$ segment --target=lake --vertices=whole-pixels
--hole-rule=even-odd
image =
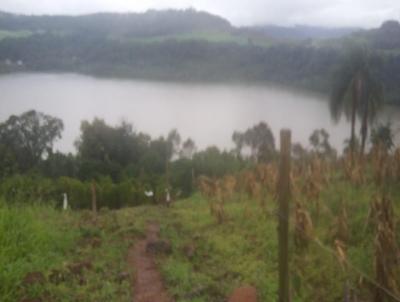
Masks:
[[[293,141],[308,146],[308,139],[312,131],[317,128],[324,128],[330,133],[330,141],[337,149],[342,150],[344,141],[349,135],[349,123],[343,119],[337,125],[330,119],[327,97],[301,91],[272,86],[229,84],[191,84],[169,83],[135,80],[103,79],[73,74],[27,74],[0,75],[0,120],[4,121],[12,114],[17,114],[33,109],[61,118],[64,122],[65,127],[62,140],[56,143],[56,148],[64,152],[75,152],[74,142],[79,136],[80,121],[91,120],[95,117],[103,118],[106,122],[114,125],[124,120],[133,124],[136,130],[148,133],[153,137],[167,134],[171,129],[177,128],[183,139],[191,137],[201,149],[213,144],[221,148],[233,148],[231,137],[234,130],[243,131],[261,121],[267,122],[273,131],[278,146],[280,128],[291,128]],[[396,130],[400,128],[400,107],[386,107],[380,117],[382,121],[392,120]]]

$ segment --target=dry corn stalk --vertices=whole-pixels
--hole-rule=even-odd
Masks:
[[[222,190],[223,198],[224,200],[228,200],[232,199],[236,190],[236,188],[237,182],[235,177],[231,175],[228,175],[223,178],[221,186],[222,186]]]
[[[199,187],[202,193],[209,201],[210,214],[215,217],[219,223],[223,223],[226,217],[224,206],[224,202],[225,196],[223,191],[225,187],[224,185],[228,186],[230,191],[230,187],[232,184],[232,180],[228,180],[225,184],[222,180],[217,181],[204,176],[200,176],[198,182],[199,180]]]
[[[335,223],[333,229],[333,236],[334,240],[338,240],[341,242],[348,242],[349,237],[348,216],[344,201],[342,204],[339,216],[336,218]]]
[[[379,146],[375,146],[371,152],[372,160],[373,172],[374,176],[374,180],[377,185],[381,185],[390,177],[391,171],[390,171],[392,166],[391,163],[390,157],[386,149],[381,145],[377,145]]]
[[[376,228],[376,234],[374,242],[375,249],[374,260],[375,277],[376,281],[379,286],[375,286],[374,302],[388,301],[392,301],[390,297],[387,293],[388,290],[394,295],[398,297],[400,293],[398,288],[399,274],[399,257],[395,234],[395,225],[392,204],[389,198],[385,197],[381,198],[378,197],[374,202],[372,210],[377,212],[371,214]]]
[[[337,257],[343,271],[346,271],[347,269],[347,265],[346,267],[347,261],[346,251],[346,247],[345,243],[338,239],[337,238],[334,242],[335,249]]]
[[[295,217],[295,224],[294,239],[296,247],[302,250],[307,248],[310,240],[313,238],[313,224],[311,218],[309,214],[299,202],[296,202]]]
[[[365,181],[363,169],[363,166],[360,160],[355,158],[351,159],[351,155],[348,155],[344,160],[343,164],[344,168],[345,175],[348,180],[350,180],[351,183],[355,185],[361,185]]]
[[[397,148],[395,152],[394,153],[394,157],[393,155],[394,160],[394,164],[393,166],[395,179],[398,181],[400,181],[400,148]]]

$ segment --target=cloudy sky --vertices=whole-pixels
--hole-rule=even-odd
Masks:
[[[334,26],[352,26],[375,27],[381,24],[386,19],[400,19],[400,0],[0,0],[0,10],[19,13],[36,14],[78,14],[105,11],[121,12],[132,11],[130,12],[143,11],[150,9],[179,8],[186,8],[190,7],[200,10],[205,10],[222,16],[228,19],[235,25],[266,24],[272,24],[289,25],[300,24]]]

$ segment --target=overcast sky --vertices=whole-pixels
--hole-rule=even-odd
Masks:
[[[334,26],[352,26],[375,27],[380,25],[386,19],[400,19],[400,0],[0,0],[0,10],[11,12],[30,14],[77,14],[108,11],[117,12],[131,12],[144,11],[148,9],[185,8],[191,7],[200,10],[205,10],[225,17],[235,25],[266,24],[292,25],[299,24]]]

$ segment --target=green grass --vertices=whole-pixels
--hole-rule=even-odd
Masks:
[[[75,230],[67,227],[68,217],[62,217],[52,208],[45,206],[15,207],[0,206],[0,300],[5,302],[10,301],[15,301],[19,294],[21,282],[25,275],[30,272],[44,271],[55,265],[60,265],[64,259],[64,255],[72,246],[77,234]]]
[[[162,229],[163,236],[172,242],[173,254],[162,261],[162,270],[168,286],[178,302],[191,301],[223,301],[236,286],[251,285],[257,288],[261,301],[273,301],[277,300],[278,274],[277,217],[272,213],[276,208],[276,202],[272,199],[268,199],[267,211],[263,211],[256,202],[245,198],[241,201],[236,200],[228,201],[225,208],[228,218],[223,224],[217,224],[216,220],[210,215],[207,201],[199,195],[175,203],[163,220]],[[338,179],[326,187],[321,194],[321,211],[317,224],[316,211],[313,205],[305,200],[314,222],[315,234],[325,248],[321,248],[316,242],[311,242],[307,251],[301,252],[295,248],[293,238],[294,218],[292,209],[290,221],[290,273],[293,301],[342,301],[345,284],[348,280],[361,298],[371,296],[371,290],[367,284],[359,285],[360,276],[356,271],[351,269],[344,271],[339,263],[334,250],[333,231],[342,200],[345,202],[349,220],[350,238],[347,244],[347,259],[357,268],[373,279],[374,232],[365,228],[370,202],[377,189],[374,185],[353,186],[346,181]],[[391,194],[397,213],[399,209],[397,205],[400,200],[399,188],[393,187]],[[187,253],[188,246],[194,247],[193,256]]]
[[[198,40],[203,41],[207,41],[213,43],[233,43],[241,45],[248,45],[250,42],[254,45],[265,47],[269,47],[273,45],[274,41],[270,39],[263,37],[248,37],[244,35],[241,35],[228,32],[216,32],[197,32],[185,33],[173,35],[169,35],[157,36],[145,38],[134,38],[129,40],[133,42],[150,43],[164,42],[168,40],[185,41],[194,41]]]
[[[168,289],[177,302],[203,302],[224,301],[234,288],[244,285],[256,286],[261,301],[273,301],[277,300],[278,280],[278,252],[276,202],[269,193],[266,209],[262,209],[258,203],[243,195],[227,201],[225,207],[227,219],[220,225],[210,213],[208,201],[198,193],[189,199],[177,201],[169,208],[153,206],[144,206],[113,211],[101,210],[94,225],[90,211],[77,211],[61,212],[49,206],[10,206],[0,205],[0,295],[0,301],[18,301],[24,298],[66,302],[71,301],[131,301],[130,270],[126,260],[128,250],[143,233],[148,221],[158,221],[161,225],[161,236],[171,242],[173,254],[159,257],[158,261]],[[292,300],[297,302],[316,301],[343,301],[344,286],[348,282],[363,301],[372,295],[371,286],[353,269],[343,270],[334,252],[333,235],[335,223],[344,201],[348,213],[349,237],[347,243],[347,258],[357,269],[374,279],[374,231],[365,227],[370,203],[377,189],[371,182],[360,186],[353,186],[338,173],[330,184],[325,186],[321,194],[321,205],[318,220],[315,206],[302,195],[298,196],[309,210],[314,223],[314,233],[325,248],[311,241],[307,250],[301,251],[294,246],[294,212],[292,207],[290,219],[290,279]],[[388,184],[387,188],[395,207],[396,218],[400,213],[400,187]],[[46,278],[45,284],[27,285],[22,281],[29,272],[41,272]],[[70,267],[80,263],[90,263],[90,267],[79,274],[71,272]],[[51,277],[54,273],[62,279],[56,282]]]
[[[6,38],[25,38],[31,36],[33,33],[30,31],[22,30],[18,31],[14,31],[0,30],[0,41]]]
[[[151,212],[157,212],[157,208],[148,210],[144,208],[128,209],[121,211],[102,210],[95,225],[92,221],[92,216],[89,211],[69,212],[62,212],[49,206],[36,206],[32,205],[16,206],[6,206],[0,203],[0,302],[12,302],[24,299],[41,299],[47,301],[94,301],[98,302],[119,301],[131,301],[131,285],[130,280],[131,270],[127,264],[127,253],[130,246],[134,244],[136,238],[142,234],[146,217],[151,217]],[[28,273],[40,273],[46,281],[28,285],[24,280]],[[71,268],[79,266],[82,262],[90,265],[89,269],[83,269],[81,273],[74,272]]]

